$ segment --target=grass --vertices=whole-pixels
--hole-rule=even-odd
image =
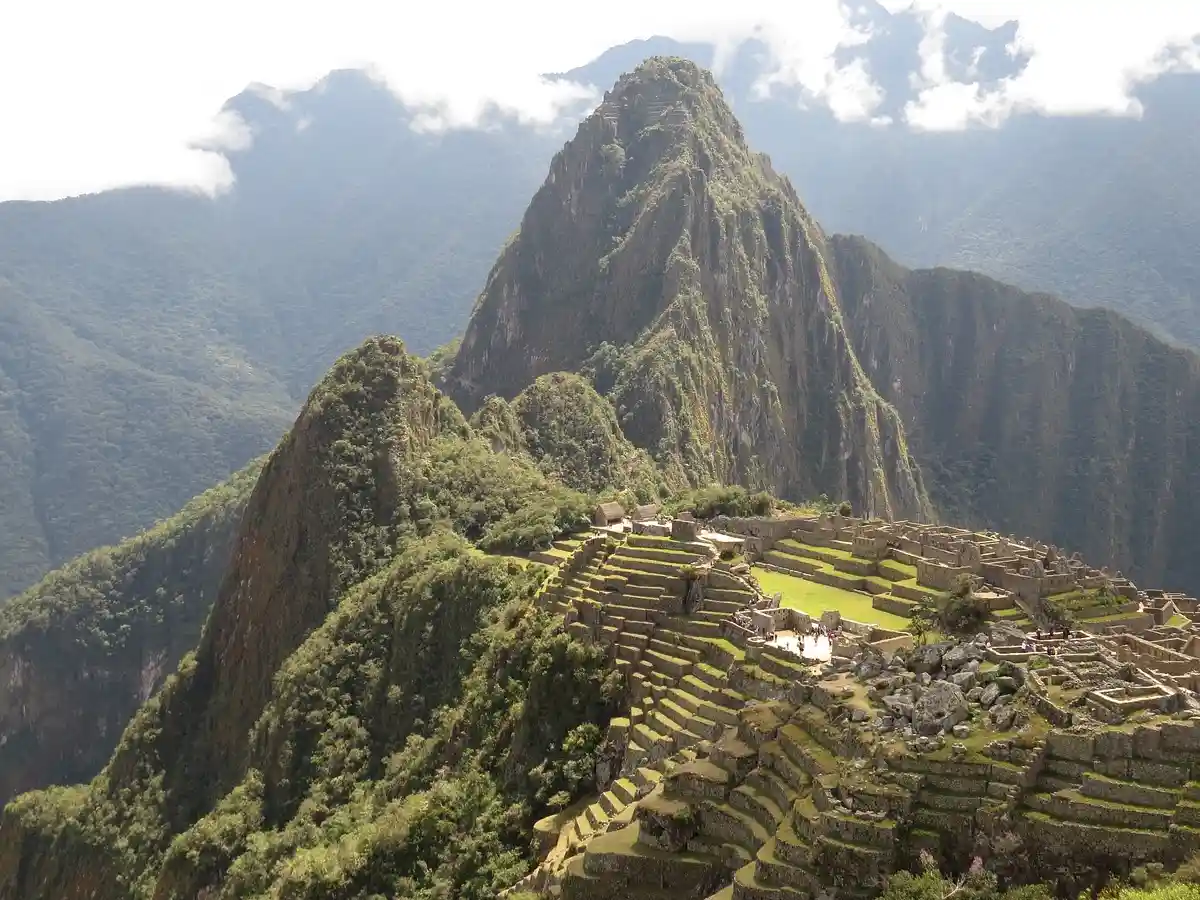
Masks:
[[[1177,613],[1168,620],[1167,624],[1173,627],[1183,628],[1189,624],[1190,620],[1185,616]]]
[[[781,593],[784,607],[794,608],[815,617],[826,611],[836,610],[850,620],[867,623],[894,630],[906,630],[909,619],[873,608],[871,598],[866,595],[814,582],[800,577],[755,567],[753,573],[766,595]]]

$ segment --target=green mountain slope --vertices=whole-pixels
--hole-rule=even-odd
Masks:
[[[258,461],[189,503],[175,516],[119,546],[95,550],[51,574],[0,610],[0,773],[0,804],[24,790],[90,779],[104,765],[131,716],[158,688],[196,643],[223,576],[243,509],[262,465]]]
[[[536,564],[492,554],[550,541],[585,521],[593,489],[641,488],[650,494],[739,474],[754,486],[781,486],[797,499],[818,488],[879,511],[927,511],[926,478],[938,507],[987,520],[1022,513],[1000,505],[978,468],[988,464],[1012,494],[1033,473],[1026,502],[1041,515],[1074,502],[1079,529],[1117,528],[1125,476],[1154,497],[1166,496],[1143,468],[1114,469],[1120,442],[1145,438],[1150,464],[1187,499],[1195,357],[1169,350],[1132,326],[959,272],[908,272],[862,241],[824,237],[764,160],[749,153],[709,77],[680,60],[657,60],[625,78],[562,155],[492,274],[459,351],[437,370],[472,413],[470,420],[396,338],[374,338],[336,362],[263,468],[243,511],[227,569],[196,650],[128,725],[108,764],[89,785],[22,795],[0,814],[0,900],[77,900],[491,898],[533,865],[532,822],[594,788],[604,732],[622,694],[619,663],[537,609],[532,597],[547,573]],[[1066,449],[1077,454],[1079,494],[1052,495],[1068,476],[1039,457]],[[676,650],[715,660],[730,652],[689,632]],[[704,694],[737,701],[724,670],[705,668]],[[765,697],[778,688],[779,676],[752,664],[738,669]],[[675,504],[710,508],[722,498],[700,489]],[[1078,421],[1064,411],[1085,390],[1096,394]],[[1121,419],[1135,383],[1147,414]],[[740,508],[769,499],[730,492]]]
[[[1200,429],[1200,359],[1190,352],[1172,348],[1110,311],[1076,309],[1050,296],[1025,293],[980,275],[949,270],[906,270],[862,239],[835,238],[832,257],[850,331],[875,383],[901,413],[937,504],[946,517],[1023,534],[1038,534],[1120,568],[1137,580],[1195,590],[1200,584],[1200,567],[1193,550],[1200,506]]]
[[[502,120],[490,131],[421,136],[410,128],[414,112],[361,72],[334,73],[311,90],[287,95],[286,111],[252,89],[230,102],[254,135],[253,145],[230,155],[237,185],[218,199],[160,189],[126,189],[51,203],[0,203],[0,602],[79,553],[139,532],[273,446],[301,406],[305,393],[336,358],[371,333],[402,330],[416,352],[427,352],[459,333],[475,293],[558,141],[552,135],[516,133]]]
[[[542,507],[556,489],[526,456],[492,452],[395,339],[377,339],[343,358],[313,392],[294,428],[267,462],[246,506],[230,565],[197,650],[130,724],[108,767],[89,787],[27,795],[7,805],[0,826],[0,897],[177,897],[217,890],[227,896],[492,896],[529,866],[528,828],[551,804],[562,805],[592,782],[595,752],[619,685],[606,653],[577,644],[530,601],[546,570],[482,554],[468,543],[508,519]]]
[[[511,398],[544,373],[590,367],[614,402],[622,428],[632,441],[652,454],[670,478],[681,481],[736,481],[794,496],[836,493],[875,513],[904,516],[928,512],[924,492],[895,413],[878,397],[850,347],[825,261],[825,237],[804,210],[790,185],[747,148],[737,124],[710,75],[682,60],[655,59],[622,79],[554,161],[549,176],[490,274],[447,379],[451,391],[469,408],[493,392]]]

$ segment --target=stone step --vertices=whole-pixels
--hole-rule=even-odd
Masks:
[[[1064,790],[1053,794],[1028,794],[1025,799],[1026,805],[1033,810],[1046,813],[1056,818],[1100,826],[1148,830],[1167,830],[1172,820],[1171,812],[1157,808],[1136,806],[1105,801],[1086,796],[1075,790]]]
[[[639,662],[643,651],[638,647],[624,642],[617,643],[617,657],[619,661],[627,661],[634,665]]]
[[[788,888],[807,893],[815,893],[820,887],[818,878],[807,867],[799,867],[782,857],[779,851],[777,837],[773,837],[757,851],[755,860],[756,866],[755,871],[757,879],[762,883],[774,887]]]
[[[593,832],[602,831],[606,828],[608,821],[608,817],[607,813],[598,801],[588,806],[585,813],[587,821]]]
[[[836,758],[823,747],[807,732],[794,723],[789,723],[778,730],[779,741],[789,759],[810,776],[814,778],[820,775],[836,773],[837,769]]]
[[[747,783],[743,783],[729,794],[729,802],[735,809],[739,809],[751,816],[770,833],[774,832],[783,817],[783,812],[772,798],[762,791]]]
[[[762,652],[757,661],[758,666],[770,674],[789,680],[798,680],[802,678],[809,672],[810,666],[803,661],[801,657],[786,654],[786,651],[781,651],[777,654]],[[764,651],[769,648],[762,648]]]
[[[670,740],[672,749],[677,750],[687,749],[701,742],[704,738],[688,727],[679,724],[659,710],[654,710],[650,715],[649,723],[652,728]]]
[[[726,590],[714,589],[705,589],[702,609],[725,613],[730,615],[739,611],[755,599],[754,595],[748,592],[741,594]]]
[[[672,744],[672,739],[657,732],[645,722],[632,725],[631,732],[639,746],[650,752],[657,747],[665,748]]]
[[[1098,799],[1144,807],[1154,807],[1169,810],[1174,808],[1179,798],[1177,791],[1159,787],[1107,777],[1094,772],[1085,772],[1080,790],[1083,795]]]
[[[631,545],[625,545],[614,556],[623,559],[634,559],[671,564],[680,567],[697,564],[710,558],[708,554],[684,550],[665,549],[660,547],[643,547]]]
[[[694,663],[701,661],[703,655],[701,651],[681,644],[664,640],[659,635],[649,640],[649,649],[661,654]]]
[[[821,570],[821,563],[817,561],[783,553],[778,550],[773,549],[764,554],[763,559],[768,564],[786,572],[802,576],[807,576]]]
[[[724,726],[736,726],[738,721],[736,710],[702,698],[691,690],[692,685],[682,682],[668,691],[667,696],[680,706],[704,718]]]
[[[639,573],[670,578],[680,578],[689,563],[677,562],[663,562],[631,556],[619,552],[607,560],[610,566],[621,570],[630,581],[634,580],[628,573]]]
[[[756,594],[747,586],[735,580],[736,576],[728,575],[709,574],[709,582],[705,585],[704,594],[707,600],[735,603],[741,606],[755,598]]]
[[[700,830],[702,834],[720,841],[735,844],[746,850],[751,856],[770,839],[771,833],[753,817],[725,802],[704,801],[695,805]]]
[[[719,668],[707,663],[699,663],[694,670],[694,675],[700,680],[712,686],[721,688],[728,687],[728,675],[726,670]]]
[[[653,671],[667,675],[673,678],[680,678],[692,672],[694,665],[692,661],[665,654],[648,648],[643,655],[642,663],[649,663]]]
[[[637,786],[634,782],[627,778],[622,777],[615,780],[609,790],[623,803],[627,805],[635,800],[637,793]]]
[[[599,804],[610,820],[627,807],[628,802],[617,796],[612,790],[604,792],[600,795]]]
[[[789,758],[778,741],[772,741],[762,745],[759,749],[760,764],[769,766],[797,795],[807,792],[811,787],[811,777]]]
[[[679,686],[700,699],[735,713],[744,708],[749,701],[747,697],[726,687],[715,687],[711,684],[702,680],[695,674],[697,670],[681,679]]]
[[[799,793],[771,769],[760,765],[747,776],[745,784],[771,799],[781,812],[781,816],[789,810]]]
[[[799,836],[793,825],[796,813],[794,806],[792,815],[786,815],[776,831],[774,837],[774,851],[777,856],[789,864],[798,868],[811,869],[815,857],[814,849],[810,843]]]
[[[627,583],[621,592],[623,596],[637,596],[656,600],[661,596],[661,592],[657,587]]]
[[[757,863],[753,862],[735,871],[733,884],[732,900],[809,900],[809,893],[785,887],[768,885],[757,878]]]
[[[631,631],[623,631],[619,638],[618,643],[643,651],[648,648],[651,642],[651,637],[645,634],[641,634]]]
[[[723,637],[721,623],[702,617],[698,611],[684,621],[681,626],[683,634],[714,639],[719,639]]]
[[[666,716],[679,724],[683,728],[694,733],[707,740],[716,740],[723,732],[725,726],[716,722],[689,711],[672,700],[667,695],[659,703],[659,707]]]
[[[696,542],[677,540],[673,538],[650,535],[643,535],[631,534],[626,537],[625,545],[631,547],[655,548],[681,551],[709,555],[711,550],[711,545],[703,542]]]
[[[638,789],[656,785],[663,779],[663,774],[656,769],[645,767],[637,767],[632,774],[632,780]]]

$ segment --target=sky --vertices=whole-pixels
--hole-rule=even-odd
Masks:
[[[711,40],[728,48],[753,35],[770,45],[774,62],[762,83],[802,85],[811,101],[826,104],[842,119],[871,119],[880,98],[869,71],[861,65],[838,65],[836,51],[870,39],[851,24],[847,0],[608,0],[597,7],[539,0],[413,2],[234,0],[38,0],[0,3],[0,200],[60,198],[130,184],[165,184],[212,192],[229,186],[230,170],[221,153],[197,149],[197,144],[231,146],[250,138],[236,120],[217,115],[224,101],[256,81],[286,90],[307,88],[335,67],[369,67],[406,102],[430,106],[429,120],[447,127],[470,127],[489,100],[533,123],[551,120],[565,102],[587,94],[586,87],[544,83],[537,74],[579,67],[615,44],[660,34],[683,40]],[[917,98],[895,126],[935,130],[997,126],[1016,111],[1036,110],[1055,115],[1138,115],[1133,88],[1169,68],[1200,69],[1200,1],[1177,0],[882,0],[891,11],[916,7],[926,28]],[[1013,18],[1019,22],[1017,43],[1032,59],[1021,75],[990,90],[951,80],[942,61],[941,24],[948,9],[991,27]]]

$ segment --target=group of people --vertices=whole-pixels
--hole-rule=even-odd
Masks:
[[[1054,629],[1044,634],[1043,629],[1038,628],[1036,632],[1036,639],[1040,641],[1044,639],[1053,639],[1058,632]],[[1022,642],[1022,650],[1026,652],[1033,652],[1037,649],[1034,643],[1027,636]],[[1070,630],[1069,626],[1063,625],[1061,633],[1062,640],[1067,641],[1070,637]],[[1051,646],[1050,651],[1051,655],[1057,655],[1057,646]]]
[[[815,638],[819,638],[823,637],[827,639],[831,637],[829,629],[823,624],[816,620],[811,620],[810,625],[810,634]]]

